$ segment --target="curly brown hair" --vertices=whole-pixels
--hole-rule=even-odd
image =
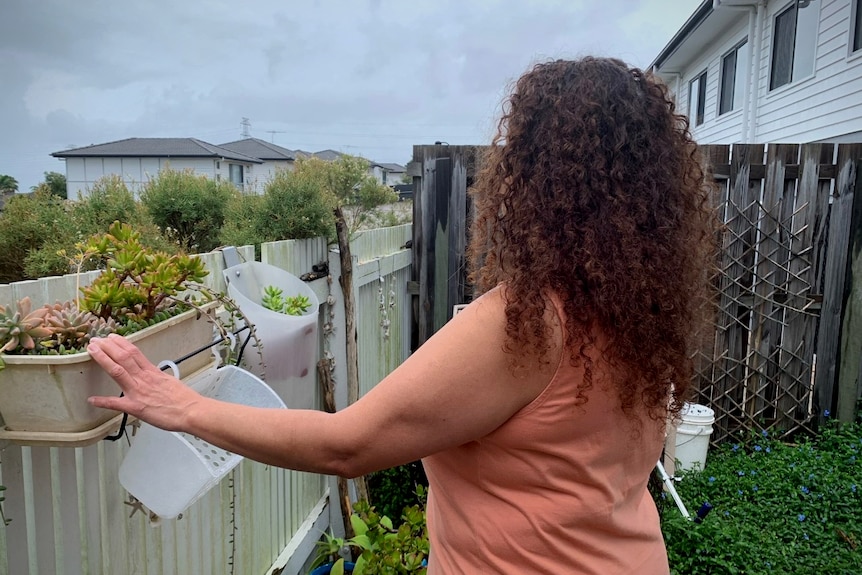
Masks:
[[[566,314],[565,341],[573,364],[585,366],[585,378],[577,393],[582,404],[592,383],[592,363],[587,352],[595,343],[596,328],[608,338],[609,346],[602,357],[613,366],[622,366],[628,377],[618,387],[623,411],[632,414],[641,405],[656,419],[678,414],[686,398],[692,376],[693,335],[701,323],[710,288],[708,273],[715,259],[717,222],[709,184],[705,182],[699,152],[689,133],[687,118],[675,112],[675,105],[661,81],[616,59],[588,57],[574,61],[559,60],[537,64],[518,80],[504,106],[496,135],[482,163],[483,168],[472,191],[474,211],[469,248],[470,278],[479,294],[505,282],[508,353],[513,353],[513,367],[529,353],[544,359],[550,347],[550,329],[543,319],[549,291],[558,295]]]

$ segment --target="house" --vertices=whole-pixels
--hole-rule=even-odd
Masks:
[[[336,160],[345,154],[329,149],[313,153],[289,149],[255,138],[246,138],[218,145],[214,145],[194,138],[130,138],[118,141],[55,152],[52,156],[66,160],[67,198],[85,197],[93,184],[104,175],[119,174],[131,191],[137,193],[142,185],[164,168],[169,167],[176,170],[190,170],[214,179],[230,181],[243,191],[251,193],[263,193],[265,186],[279,168],[293,170],[296,159],[315,157],[328,161]],[[380,183],[391,185],[400,182],[405,168],[397,164],[388,164],[369,162],[369,171]]]
[[[265,183],[273,177],[278,169],[294,170],[295,159],[303,156],[298,151],[292,150],[255,138],[246,138],[241,140],[225,143],[218,146],[236,153],[256,158],[263,162],[260,166],[255,167],[254,177],[246,179],[246,189],[262,193]]]
[[[689,117],[691,131],[697,143],[849,142],[862,140],[862,0],[704,0],[649,67],[665,81],[675,96],[678,108]]]
[[[392,187],[396,185],[402,183],[402,179],[406,171],[404,166],[394,163],[379,163],[371,162],[369,168],[372,174],[380,183]]]
[[[91,186],[104,175],[119,174],[130,189],[136,193],[149,177],[155,176],[161,169],[168,167],[178,170],[188,169],[218,180],[227,179],[243,190],[247,181],[252,181],[255,167],[264,164],[263,160],[204,142],[194,138],[130,138],[118,141],[55,152],[52,156],[66,160],[67,197],[73,199],[86,196]]]

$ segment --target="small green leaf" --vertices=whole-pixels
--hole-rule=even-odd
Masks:
[[[344,575],[344,559],[340,557],[333,565],[330,571],[330,575]]]

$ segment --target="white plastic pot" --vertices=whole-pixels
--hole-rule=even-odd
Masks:
[[[213,487],[242,460],[241,456],[226,451],[189,434],[165,431],[144,423],[135,435],[132,444],[119,469],[119,479],[124,488],[158,516],[165,518],[175,518]],[[205,396],[228,402],[267,408],[285,408],[284,404],[274,391],[261,380],[247,371],[234,366],[225,366],[216,370],[208,370],[186,381],[189,385]]]
[[[228,294],[255,327],[256,333],[263,346],[258,356],[258,350],[250,347],[245,350],[243,366],[266,381],[279,395],[285,403],[294,408],[312,408],[316,382],[316,367],[319,344],[317,334],[319,302],[313,290],[299,278],[280,268],[260,262],[247,262],[225,269],[223,274],[228,287]],[[311,307],[301,316],[293,316],[270,310],[262,306],[263,289],[268,286],[274,286],[282,289],[284,296],[304,295],[311,301]]]

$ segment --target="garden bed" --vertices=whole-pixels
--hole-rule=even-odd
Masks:
[[[690,512],[696,511],[705,501],[714,506],[713,511],[700,524],[685,520],[667,493],[658,499],[672,574],[684,575],[744,573],[748,575],[780,573],[807,575],[813,573],[862,574],[862,455],[862,423],[840,425],[830,421],[816,438],[799,437],[794,443],[782,443],[765,431],[737,443],[728,443],[710,453],[703,472],[686,472],[676,488]]]

